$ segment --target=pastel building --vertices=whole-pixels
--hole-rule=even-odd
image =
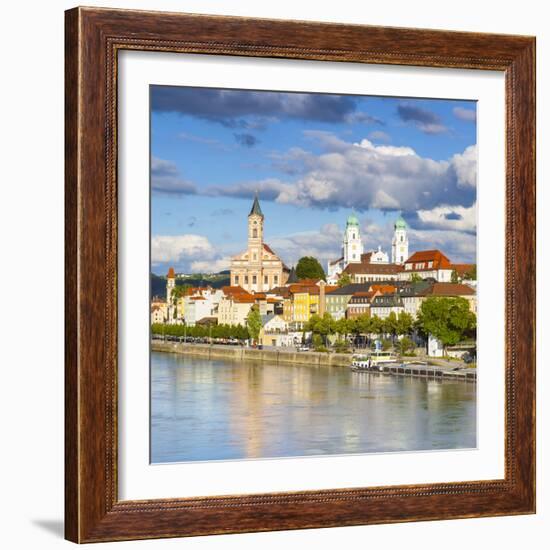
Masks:
[[[248,216],[248,245],[246,250],[232,258],[230,276],[231,286],[239,286],[249,292],[266,292],[272,288],[285,284],[289,274],[289,270],[283,262],[264,240],[264,218],[257,195],[256,195],[250,212]]]

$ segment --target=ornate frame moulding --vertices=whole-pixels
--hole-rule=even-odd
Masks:
[[[535,505],[535,41],[533,37],[413,29],[86,8],[76,8],[66,12],[66,272],[66,420],[66,538],[75,542],[88,542],[337,526],[534,513]],[[505,479],[399,486],[137,501],[120,501],[117,486],[117,157],[117,55],[120,50],[134,50],[333,61],[502,71],[505,75],[506,115],[506,224]]]

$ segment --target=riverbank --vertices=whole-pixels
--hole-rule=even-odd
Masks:
[[[284,348],[270,349],[261,349],[239,346],[169,342],[153,340],[151,346],[152,351],[189,355],[209,359],[225,359],[237,361],[264,361],[279,364],[294,364],[318,366],[350,367],[352,359],[351,354],[328,353],[318,352],[298,352]],[[384,366],[382,370],[374,372],[386,374],[473,381],[477,380],[477,368],[461,368],[450,362],[434,363],[424,365],[417,363],[408,364],[406,359],[402,365]]]
[[[153,340],[151,344],[152,351],[164,352],[198,356],[210,359],[218,358],[239,361],[249,360],[256,361],[267,361],[275,363],[320,366],[349,367],[351,363],[351,354],[312,352],[298,352],[282,348],[278,349],[261,349],[238,346],[225,345],[166,342]]]

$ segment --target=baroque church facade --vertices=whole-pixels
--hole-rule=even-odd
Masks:
[[[353,212],[347,219],[343,240],[341,258],[328,262],[327,271],[327,284],[336,284],[340,276],[343,272],[361,271],[358,264],[365,266],[378,266],[389,265],[402,266],[408,258],[409,250],[407,231],[407,224],[400,215],[394,224],[394,234],[392,239],[391,262],[387,253],[379,245],[377,250],[365,253],[361,237],[359,220]]]
[[[265,292],[271,289],[285,284],[289,275],[289,269],[264,240],[264,218],[257,195],[256,195],[250,212],[248,216],[248,245],[246,250],[231,259],[230,276],[232,286],[239,286],[249,292]]]

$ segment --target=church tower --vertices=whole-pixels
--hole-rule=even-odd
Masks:
[[[168,318],[168,322],[171,323],[175,320],[175,310],[176,306],[173,302],[173,292],[175,288],[175,275],[174,268],[170,267],[168,271],[167,277],[166,290],[166,298]]]
[[[343,247],[344,266],[350,263],[361,263],[361,256],[363,252],[363,247],[360,234],[359,222],[355,214],[351,214],[347,220],[344,236]]]
[[[264,217],[260,206],[257,193],[254,200],[251,210],[248,217],[248,241],[249,277],[249,288],[254,291],[263,291],[262,269]]]
[[[394,225],[394,235],[392,241],[392,263],[401,265],[409,258],[409,246],[407,234],[407,225],[404,219],[400,215]]]

